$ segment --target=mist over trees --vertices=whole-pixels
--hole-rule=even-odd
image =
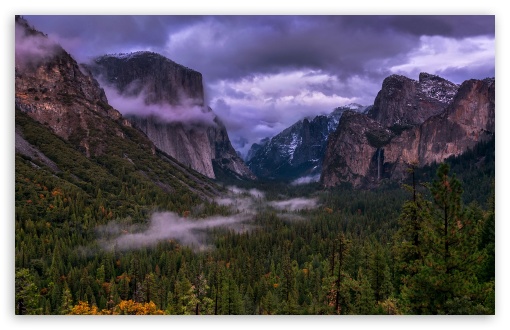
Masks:
[[[450,159],[448,163],[426,169],[414,169],[405,187],[389,183],[373,190],[354,190],[348,186],[323,191],[316,183],[295,186],[276,183],[247,184],[241,188],[230,188],[238,200],[227,197],[207,203],[187,193],[167,194],[146,184],[126,169],[111,169],[112,173],[121,173],[121,180],[100,170],[97,163],[73,154],[76,160],[74,172],[98,182],[109,181],[110,185],[90,185],[75,180],[69,172],[55,176],[41,164],[41,170],[34,171],[29,159],[16,155],[16,293],[14,305],[16,314],[193,314],[495,314],[494,219],[494,187],[486,189],[475,180],[493,172],[489,156],[479,167],[470,166],[493,147],[487,142],[463,158]],[[187,229],[205,248],[199,249],[180,235],[164,235],[173,227],[162,222],[157,226],[148,220],[153,216],[179,223],[196,224]],[[122,245],[122,240],[152,231],[163,237],[151,243],[128,247]],[[211,224],[212,219],[230,219],[237,227]],[[27,133],[38,128],[19,118]],[[39,140],[57,143],[42,133]],[[248,214],[250,221],[244,222],[231,219],[245,219]],[[456,176],[452,167],[463,175]],[[489,193],[473,194],[476,190]]]

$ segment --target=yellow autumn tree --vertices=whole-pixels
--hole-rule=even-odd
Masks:
[[[112,310],[105,310],[99,311],[95,305],[91,306],[86,302],[81,301],[71,309],[69,315],[162,315],[165,313],[161,310],[157,309],[157,308],[154,302],[143,303],[139,303],[132,300],[121,300],[119,304],[115,306]]]
[[[147,303],[139,303],[132,300],[122,300],[118,305],[113,308],[113,314],[120,315],[162,315],[165,313],[161,310],[158,310],[154,302],[151,301]]]
[[[69,315],[100,315],[100,313],[95,305],[91,306],[89,306],[88,302],[79,301],[79,303],[73,307],[69,313]]]

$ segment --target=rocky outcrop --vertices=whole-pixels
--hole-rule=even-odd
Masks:
[[[214,164],[243,178],[255,179],[255,177],[237,154],[231,144],[225,127],[205,103],[201,74],[174,62],[158,54],[150,52],[137,52],[129,54],[106,55],[97,58],[88,66],[93,74],[109,88],[113,88],[122,98],[144,101],[135,104],[135,108],[128,104],[129,109],[118,108],[124,112],[135,126],[145,133],[158,148],[184,164],[211,178],[215,178]]]
[[[460,155],[480,142],[492,138],[495,133],[495,97],[495,79],[465,81],[460,87],[455,88],[443,78],[421,73],[420,84],[406,78],[392,76],[386,79],[369,115],[351,113],[344,114],[336,131],[329,138],[321,179],[323,185],[329,187],[337,185],[342,182],[349,182],[356,187],[375,185],[383,179],[400,180],[406,176],[406,170],[411,163],[423,166],[442,161],[451,156]],[[419,124],[413,124],[408,113],[414,113],[412,108],[407,106],[410,99],[419,101],[418,107],[431,115]],[[456,91],[453,97],[450,96],[454,88]],[[395,127],[395,123],[405,123]],[[427,102],[424,93],[429,95]],[[417,118],[414,123],[423,119]],[[396,100],[390,99],[391,94]]]
[[[478,142],[488,140],[494,136],[495,132],[495,79],[486,79],[484,80],[468,80],[463,83],[453,101],[443,113],[430,118],[421,125],[405,132],[385,146],[385,162],[389,167],[388,176],[393,179],[402,179],[405,174],[405,169],[408,164],[414,163],[421,167],[435,162],[438,163],[451,156],[457,156],[474,147]]]
[[[269,136],[260,140],[259,143],[253,143],[250,148],[246,155],[245,160],[247,162],[254,158],[258,151],[266,145],[270,140]]]
[[[139,116],[130,116],[128,117],[134,126],[144,132],[158,148],[176,159],[183,164],[211,178],[215,178],[211,160],[214,154],[208,135],[208,128],[203,126],[193,125],[186,126],[179,123],[167,123],[154,116],[143,117]]]
[[[107,118],[115,120],[121,120],[121,114],[109,105],[104,92],[96,81],[85,68],[81,67],[64,49],[33,28],[21,17],[16,17],[15,26],[16,31],[15,50],[15,105],[34,119],[50,127],[57,135],[82,147],[89,157],[92,152],[101,153],[101,144],[90,132],[94,130],[104,131],[109,129],[102,119]],[[118,127],[114,129],[118,135],[123,135],[122,131]],[[92,145],[96,145],[95,150],[91,150]]]
[[[254,144],[248,153],[249,157],[248,166],[259,178],[293,180],[302,177],[319,176],[322,169],[322,162],[324,157],[328,135],[333,132],[337,126],[341,116],[346,111],[363,111],[366,107],[355,104],[351,104],[347,106],[336,108],[330,115],[319,115],[312,119],[306,118],[297,122],[272,138],[268,141],[262,144]]]
[[[423,123],[427,118],[441,113],[452,100],[458,89],[457,85],[440,77],[426,73],[420,73],[418,81],[399,75],[392,75],[386,78],[383,82],[381,91],[377,94],[373,107],[368,114],[373,119],[387,127],[417,125]]]
[[[73,163],[75,159],[62,159],[62,154],[74,154],[77,149],[92,160],[86,164],[92,164],[105,172],[98,174],[119,183],[125,180],[118,168],[123,168],[122,173],[132,165],[136,175],[143,177],[142,181],[157,186],[168,193],[181,192],[188,192],[203,199],[212,200],[218,193],[218,187],[201,175],[184,167],[174,159],[158,151],[153,143],[141,132],[131,127],[131,123],[109,104],[104,91],[96,80],[86,68],[79,65],[62,47],[48,39],[46,35],[29,26],[25,19],[17,16],[15,22],[16,35],[15,46],[15,96],[16,118],[15,151],[30,163],[35,170],[49,170],[64,180],[70,179],[73,184],[82,184],[91,189],[90,183],[81,180],[90,176],[82,170],[74,172]],[[66,141],[58,146],[48,145],[48,141],[61,140]],[[39,142],[34,132],[44,133]]]
[[[394,135],[391,131],[366,115],[350,111],[344,113],[335,132],[330,135],[328,141],[327,149],[325,153],[321,178],[321,182],[326,186],[335,186],[343,182],[349,182],[356,186],[363,184],[370,173],[370,179],[381,176],[383,160],[384,156],[381,151],[381,146],[388,142]]]
[[[229,173],[239,179],[247,179],[254,180],[256,177],[242,160],[231,144],[227,131],[224,125],[218,117],[215,117],[214,122],[216,123],[216,127],[209,127],[208,132],[214,154],[212,160],[213,164],[213,168],[220,168],[223,173]]]
[[[98,79],[116,87],[121,94],[128,96],[139,95],[143,93],[145,104],[153,104],[164,103],[172,105],[188,104],[202,106],[204,105],[204,94],[201,73],[174,62],[156,53],[145,51],[101,56],[94,60],[95,64],[90,66],[91,71]]]

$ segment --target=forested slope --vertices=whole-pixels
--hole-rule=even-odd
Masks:
[[[16,159],[16,285],[17,313],[39,314],[354,314],[491,314],[495,312],[494,289],[494,203],[489,192],[482,208],[470,203],[469,207],[460,200],[460,185],[443,166],[428,189],[420,176],[416,175],[416,199],[411,184],[407,190],[391,184],[372,190],[355,190],[345,187],[322,191],[316,185],[287,187],[261,183],[268,203],[299,196],[317,199],[317,208],[280,212],[269,207],[254,214],[244,231],[219,227],[208,230],[209,248],[199,251],[176,240],[164,240],[152,245],[129,249],[105,249],[100,243],[100,229],[114,222],[125,230],[144,229],[152,211],[156,209],[171,210],[203,222],[209,214],[228,215],[235,211],[215,203],[204,203],[189,193],[167,194],[146,175],[129,167],[129,161],[119,161],[125,168],[102,166],[99,160],[88,159],[26,116],[17,114],[17,124],[26,140],[50,157],[60,171],[49,170],[44,164],[20,155]],[[475,152],[463,159],[466,169],[462,177],[479,177],[491,172]],[[445,261],[443,229],[445,204],[452,213],[447,222],[451,231],[449,258]],[[125,173],[123,181],[111,173]],[[439,193],[442,186],[456,188]],[[415,236],[419,238],[417,247],[412,244]],[[471,185],[463,183],[470,192]]]

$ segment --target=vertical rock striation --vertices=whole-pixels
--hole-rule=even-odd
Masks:
[[[396,75],[386,78],[372,108],[367,115],[354,113],[344,114],[335,133],[330,135],[321,176],[321,183],[328,188],[347,181],[356,187],[374,185],[384,178],[399,180],[404,178],[409,164],[414,163],[423,166],[436,162],[440,162],[453,155],[459,155],[473,147],[479,142],[492,138],[495,133],[495,80],[491,78],[480,80],[467,80],[459,86],[437,76],[421,73],[419,81]]]
[[[174,62],[156,53],[142,51],[128,54],[105,55],[97,58],[88,66],[93,74],[106,86],[119,101],[119,110],[129,117],[134,126],[143,131],[157,147],[180,162],[211,178],[215,178],[215,165],[224,170],[231,171],[241,178],[256,179],[234,150],[228,137],[225,127],[205,103],[201,74]]]

